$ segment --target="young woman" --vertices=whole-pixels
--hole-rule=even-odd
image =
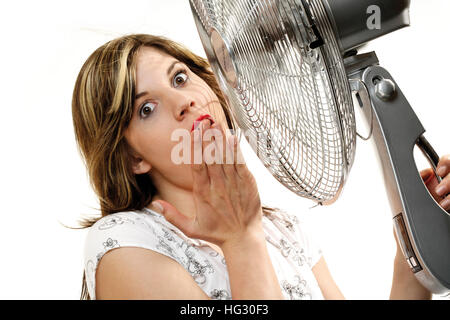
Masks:
[[[155,36],[138,34],[126,36],[110,41],[96,50],[83,65],[75,84],[72,107],[76,139],[93,187],[100,201],[102,217],[85,221],[83,225],[90,228],[86,241],[82,297],[94,299],[344,299],[331,276],[324,259],[305,228],[294,216],[281,211],[262,206],[254,178],[242,160],[236,136],[226,130],[237,128],[206,60],[170,40]],[[391,292],[391,298],[429,299],[431,295],[416,280],[398,248]],[[439,173],[445,179],[438,186],[430,170],[421,173],[431,192],[446,210],[450,209],[450,198],[443,198],[450,190],[450,157],[443,157],[438,167]],[[184,162],[179,161],[179,140],[173,138],[175,132],[181,132],[189,142],[182,147]],[[217,161],[208,161],[208,153]]]

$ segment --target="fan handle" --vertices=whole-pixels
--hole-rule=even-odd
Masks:
[[[436,294],[450,292],[450,215],[446,213],[432,197],[426,188],[415,164],[413,152],[416,143],[435,167],[439,158],[423,136],[425,130],[402,92],[388,71],[378,65],[377,56],[373,53],[361,55],[346,60],[347,71],[352,89],[360,91],[363,98],[360,106],[366,119],[372,127],[372,133],[383,173],[387,193],[392,211],[395,231],[404,256],[416,278],[429,290]]]
[[[437,166],[439,162],[439,158],[440,159],[438,155],[431,145],[423,135],[421,136],[420,136],[416,143],[416,144],[422,152],[428,161],[432,168],[437,179],[439,183],[443,180],[442,179],[436,172]]]

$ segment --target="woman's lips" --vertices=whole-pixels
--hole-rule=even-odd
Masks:
[[[206,114],[205,114],[203,115],[202,115],[195,120],[194,121],[191,129],[191,133],[197,127],[202,120],[206,119],[210,120],[212,126],[214,123],[214,121],[210,115]]]

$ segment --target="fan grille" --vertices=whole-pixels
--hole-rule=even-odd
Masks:
[[[216,0],[191,0],[191,6],[206,53],[223,91],[228,100],[235,118],[249,143],[260,159],[276,179],[289,189],[299,195],[325,204],[334,201],[341,190],[354,159],[356,135],[352,100],[343,62],[327,16],[320,0],[308,1],[313,18],[308,16],[301,0],[236,0],[232,1]],[[221,67],[211,43],[211,34],[214,30],[220,35],[233,62],[234,81]],[[311,49],[309,45],[315,37],[310,24],[311,18],[315,21],[325,44],[319,48]]]

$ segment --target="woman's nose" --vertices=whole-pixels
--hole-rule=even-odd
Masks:
[[[189,109],[191,109],[195,106],[195,102],[191,99],[186,99],[180,103],[180,101],[179,100],[177,106],[175,109],[175,117],[177,120],[181,120],[185,117],[186,113],[193,111]]]
[[[187,116],[192,112],[199,107],[196,94],[185,90],[180,90],[176,89],[170,91],[166,93],[166,103],[171,109],[173,113],[174,118],[178,121],[182,121],[186,116],[189,118],[193,115]]]

